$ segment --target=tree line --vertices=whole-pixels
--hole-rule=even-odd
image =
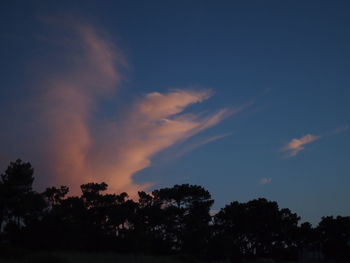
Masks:
[[[300,224],[300,217],[286,208],[281,209],[276,202],[260,198],[245,203],[231,202],[213,216],[210,212],[214,201],[208,191],[201,186],[185,184],[155,190],[150,193],[142,191],[138,192],[138,200],[129,199],[127,193],[114,194],[106,193],[108,185],[104,183],[89,183],[81,185],[81,196],[68,196],[69,188],[65,186],[47,188],[43,193],[33,191],[34,171],[31,164],[18,160],[10,163],[0,179],[0,252],[5,253],[15,248],[37,250],[112,251],[120,253],[181,254],[191,255],[210,260],[224,260],[238,261],[246,259],[270,258],[276,260],[297,260],[304,253],[310,251],[322,255],[321,259],[327,260],[350,261],[350,217],[334,216],[323,217],[316,228],[307,222]]]

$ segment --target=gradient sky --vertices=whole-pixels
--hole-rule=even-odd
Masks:
[[[36,169],[36,187],[40,189],[51,184],[76,184],[90,180],[106,180],[110,187],[117,190],[153,189],[182,183],[199,184],[208,189],[215,200],[214,209],[218,209],[233,200],[246,201],[259,197],[271,199],[299,214],[303,221],[310,221],[315,224],[324,215],[350,215],[350,132],[348,128],[350,111],[350,1],[99,1],[12,1],[2,1],[0,12],[1,25],[0,34],[0,167],[3,172],[9,161],[18,158],[31,162]]]

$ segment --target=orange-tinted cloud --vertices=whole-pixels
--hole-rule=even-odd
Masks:
[[[151,165],[151,157],[169,147],[218,123],[224,118],[228,116],[228,110],[223,109],[211,114],[204,116],[193,114],[183,113],[186,107],[194,103],[200,102],[208,98],[209,92],[205,91],[175,90],[165,94],[155,93],[148,94],[133,105],[125,117],[125,120],[119,126],[115,126],[115,131],[121,137],[115,138],[112,149],[109,154],[109,163],[104,163],[102,167],[109,167],[103,175],[103,180],[110,182],[112,190],[117,191],[126,190],[132,191],[136,188],[141,189],[145,186],[139,185],[135,185],[132,181],[132,176],[137,172]]]
[[[92,140],[88,125],[89,119],[95,106],[97,96],[114,90],[120,78],[116,65],[119,57],[113,48],[113,45],[100,38],[94,28],[84,25],[76,25],[72,29],[77,37],[77,43],[73,43],[76,52],[73,58],[69,61],[71,66],[63,71],[57,76],[45,81],[47,84],[46,90],[42,96],[41,114],[40,118],[46,127],[46,132],[49,136],[46,141],[46,156],[49,164],[50,172],[54,174],[55,179],[54,183],[58,182],[76,186],[77,182],[81,183],[91,179],[89,172],[89,164],[86,157],[93,139]]]
[[[120,83],[121,76],[118,66],[125,64],[124,59],[118,53],[112,44],[102,39],[94,28],[84,25],[79,25],[72,28],[78,37],[74,47],[77,51],[72,60],[71,66],[54,78],[50,78],[45,92],[42,96],[41,114],[40,118],[46,129],[46,134],[50,136],[44,139],[45,143],[45,156],[49,171],[54,177],[53,184],[65,184],[71,187],[74,193],[78,193],[79,185],[90,181],[107,182],[111,191],[126,191],[132,193],[145,188],[152,183],[140,185],[133,183],[133,174],[151,165],[152,156],[177,143],[181,142],[194,135],[217,124],[233,112],[225,108],[206,115],[183,112],[187,107],[193,104],[202,102],[210,97],[210,92],[206,90],[199,91],[189,90],[174,90],[167,93],[154,92],[145,95],[126,109],[122,120],[104,123],[97,129],[91,125],[94,114],[98,106],[98,99],[113,92]]]
[[[288,152],[287,155],[287,157],[291,157],[295,156],[301,151],[304,149],[304,145],[308,144],[319,139],[321,137],[319,136],[314,135],[310,134],[308,134],[300,138],[296,138],[292,139],[289,143],[282,148],[282,150]]]

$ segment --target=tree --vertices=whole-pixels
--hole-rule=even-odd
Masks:
[[[161,206],[165,221],[163,226],[164,228],[165,237],[167,241],[172,243],[172,248],[176,250],[181,250],[190,253],[198,253],[206,247],[209,237],[209,223],[211,219],[209,212],[214,201],[211,199],[211,195],[207,190],[200,186],[194,185],[185,184],[181,185],[176,185],[171,188],[165,188],[153,191],[152,194],[154,197],[154,202]]]
[[[138,240],[137,245],[138,250],[143,252],[152,253],[162,253],[171,252],[172,247],[172,243],[166,234],[166,223],[165,223],[167,219],[166,214],[162,209],[162,201],[156,200],[152,194],[141,191],[138,193],[139,197],[138,201],[138,205],[136,213],[136,218],[134,228],[135,239]]]
[[[322,217],[321,221],[316,229],[320,232],[322,250],[325,255],[326,259],[335,259],[339,261],[345,261],[350,259],[350,217],[346,217],[338,216],[335,218],[332,216],[328,216],[326,217]]]
[[[44,203],[40,195],[32,190],[32,186],[34,179],[33,175],[34,171],[30,163],[25,163],[19,159],[14,162],[12,161],[3,174],[0,175],[0,186],[1,190],[0,199],[0,210],[1,208],[0,223],[3,224],[5,220],[7,224],[10,222],[19,228],[25,224],[26,219],[29,219],[33,214],[38,213],[43,209]]]
[[[244,203],[233,202],[222,209],[215,217],[215,231],[214,240],[224,240],[230,244],[223,244],[221,249],[223,254],[227,254],[228,257],[235,258],[242,256],[249,257],[290,257],[290,252],[294,250],[294,256],[296,256],[296,234],[299,217],[288,209],[279,209],[277,203],[269,201],[263,198],[261,198]],[[236,251],[233,255],[230,251]]]
[[[15,162],[11,162],[9,166],[7,168],[5,172],[6,173],[1,174],[1,182],[6,186],[12,191],[18,194],[25,194],[32,191],[32,186],[34,179],[33,175],[34,171],[34,170],[29,162],[27,163],[22,162],[19,158]]]
[[[3,174],[0,175],[0,229],[4,231],[5,239],[12,244],[20,244],[28,240],[33,240],[34,236],[32,235],[26,235],[28,229],[37,222],[41,220],[46,205],[43,196],[32,190],[32,186],[34,179],[34,170],[30,163],[23,162],[19,159],[14,162],[11,162]]]
[[[59,205],[68,193],[69,192],[69,188],[66,186],[60,186],[60,188],[52,187],[47,188],[42,194],[45,198],[47,201],[49,206],[51,207]]]

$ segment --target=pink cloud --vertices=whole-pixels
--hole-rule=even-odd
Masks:
[[[186,108],[193,104],[200,103],[210,98],[211,92],[207,90],[175,90],[165,93],[153,92],[146,95],[130,105],[125,111],[122,119],[99,123],[99,128],[91,125],[94,114],[98,109],[98,101],[101,97],[105,97],[116,90],[122,78],[119,68],[125,65],[125,61],[113,44],[103,39],[94,27],[83,25],[78,25],[72,28],[78,37],[74,46],[76,51],[70,67],[46,80],[47,85],[41,97],[40,112],[40,121],[43,125],[45,130],[44,134],[50,134],[42,140],[48,171],[53,174],[52,184],[66,184],[71,187],[74,193],[78,192],[79,185],[90,181],[107,182],[111,191],[127,191],[132,194],[149,186],[153,183],[135,184],[132,177],[138,172],[151,165],[152,157],[177,143],[183,142],[188,138],[219,123],[234,112],[228,109],[221,109],[205,115],[185,112]]]
[[[77,43],[74,43],[77,51],[75,55],[71,60],[71,67],[65,69],[56,76],[46,80],[47,85],[41,99],[42,103],[41,106],[40,121],[44,124],[47,136],[44,147],[45,149],[45,156],[49,165],[50,170],[54,175],[54,183],[58,182],[76,186],[77,183],[85,182],[92,179],[91,175],[87,172],[89,169],[89,163],[86,158],[93,140],[91,136],[88,124],[90,118],[93,110],[96,105],[96,96],[105,94],[114,90],[120,79],[120,75],[116,67],[120,57],[113,49],[113,45],[100,38],[94,28],[87,26],[78,25],[72,28],[78,38]]]
[[[201,91],[177,90],[165,94],[155,93],[148,94],[142,99],[136,102],[125,117],[125,121],[115,128],[117,133],[121,135],[119,140],[115,140],[110,160],[108,164],[102,166],[110,168],[104,174],[104,180],[110,182],[113,190],[118,191],[124,189],[141,189],[145,187],[141,185],[135,185],[132,181],[132,176],[137,172],[151,165],[151,158],[156,154],[179,142],[180,142],[220,122],[226,115],[227,110],[220,110],[214,113],[204,116],[193,114],[183,113],[186,107],[194,103],[198,103],[208,98],[208,91]]]
[[[287,157],[291,157],[295,156],[301,151],[304,149],[304,145],[308,144],[317,140],[322,137],[310,134],[308,134],[300,138],[296,138],[292,139],[289,143],[282,148],[282,150],[288,152]]]

